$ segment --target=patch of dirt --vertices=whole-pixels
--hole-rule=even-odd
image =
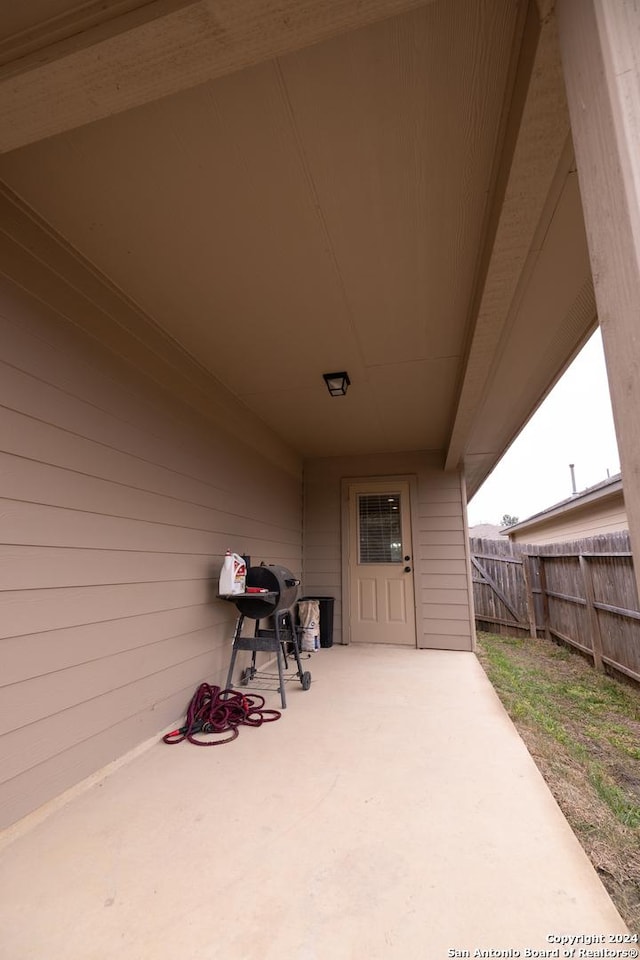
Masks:
[[[637,831],[620,824],[585,777],[583,768],[564,748],[529,726],[516,722],[516,726],[555,798],[617,907],[632,932],[640,932],[640,838]]]
[[[630,930],[640,934],[640,689],[596,673],[584,658],[544,639],[519,639],[479,634],[478,656],[558,803]]]

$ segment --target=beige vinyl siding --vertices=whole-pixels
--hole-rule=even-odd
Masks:
[[[517,542],[535,544],[567,542],[628,529],[628,521],[622,492],[599,502],[591,503],[581,508],[575,509],[532,525],[516,533],[510,538]]]
[[[471,650],[473,643],[473,626],[470,614],[467,548],[464,529],[462,479],[460,474],[441,470],[441,457],[427,452],[413,452],[309,460],[305,463],[304,558],[303,582],[305,594],[335,597],[334,641],[342,643],[341,483],[344,478],[362,478],[397,475],[414,475],[417,482],[416,514],[412,519],[415,537],[414,554],[418,646],[427,648]]]
[[[11,823],[181,717],[195,686],[203,680],[219,683],[226,678],[235,608],[215,599],[219,567],[226,548],[250,554],[253,561],[279,562],[301,573],[302,484],[300,471],[278,466],[277,440],[270,458],[184,404],[125,361],[34,298],[5,282],[0,289],[0,509],[1,513],[0,574],[0,827]],[[263,446],[270,434],[259,426]]]

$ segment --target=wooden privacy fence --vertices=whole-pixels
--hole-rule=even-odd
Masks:
[[[640,609],[628,533],[621,532],[568,543],[532,545],[474,538],[470,541],[476,623],[479,629],[508,634],[538,636],[559,639],[589,655],[596,669],[601,670],[607,665],[640,682]]]

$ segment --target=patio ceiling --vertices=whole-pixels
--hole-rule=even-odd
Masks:
[[[5,76],[0,82],[0,113],[17,118],[0,161],[0,176],[13,193],[125,295],[219,384],[304,457],[422,449],[448,451],[448,466],[466,463],[472,489],[478,485],[566,363],[595,320],[584,232],[552,18],[540,23],[535,5],[503,0],[353,3],[292,5],[278,4],[278,17],[264,1],[216,6],[215,34],[210,3],[123,3],[82,8],[84,31],[73,32],[74,14],[63,1],[42,2],[28,23],[15,11],[3,11]],[[348,369],[353,384],[345,400],[330,401],[320,375],[334,369]]]

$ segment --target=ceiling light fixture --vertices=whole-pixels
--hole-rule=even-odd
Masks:
[[[350,380],[346,371],[330,373],[322,374],[328,389],[331,396],[336,397],[345,395],[350,384]]]

